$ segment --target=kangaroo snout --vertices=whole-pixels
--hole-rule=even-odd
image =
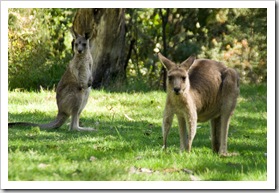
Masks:
[[[173,90],[177,96],[178,94],[179,96],[181,89],[179,87],[175,87]]]

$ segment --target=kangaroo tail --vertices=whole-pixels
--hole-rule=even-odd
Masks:
[[[10,128],[16,126],[37,126],[41,128],[42,129],[54,129],[58,128],[63,125],[68,118],[70,116],[63,114],[58,114],[55,120],[49,123],[45,124],[39,124],[27,122],[18,122],[8,123],[8,127]]]
[[[55,120],[49,123],[45,124],[41,124],[38,126],[42,129],[55,129],[60,127],[65,123],[69,116],[68,116],[65,114],[58,114]]]
[[[39,124],[32,123],[26,122],[11,122],[13,123],[8,123],[8,127],[11,128],[15,126],[39,126]]]

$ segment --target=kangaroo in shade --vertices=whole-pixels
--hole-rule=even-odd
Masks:
[[[85,131],[94,131],[94,128],[83,128],[79,126],[79,118],[82,111],[86,105],[89,95],[91,89],[92,81],[92,72],[91,70],[93,63],[92,57],[90,52],[89,43],[90,34],[87,33],[83,35],[76,34],[72,29],[72,33],[74,40],[73,46],[74,50],[74,57],[70,62],[64,74],[59,82],[57,86],[56,93],[56,100],[58,109],[58,113],[55,120],[49,123],[45,124],[40,124],[24,122],[16,122],[7,124],[9,127],[16,126],[38,126],[42,129],[54,129],[58,128],[63,125],[71,115],[71,119],[70,130]]]
[[[173,62],[165,57],[160,53],[158,53],[158,57],[167,70],[167,96],[165,108],[163,116],[163,123],[162,127],[163,137],[163,148],[167,149],[167,138],[172,122],[174,115],[176,115],[178,120],[180,136],[180,147],[182,151],[186,150],[189,152],[191,151],[192,143],[196,133],[197,126],[197,122],[204,122],[210,120],[211,124],[211,139],[213,152],[219,153],[221,155],[228,155],[227,150],[227,142],[230,119],[234,111],[239,93],[239,78],[238,74],[234,69],[226,67],[223,63],[207,59],[197,59],[193,56],[191,56],[179,65],[177,65]]]

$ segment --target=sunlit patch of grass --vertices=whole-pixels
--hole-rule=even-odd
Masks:
[[[169,147],[166,151],[162,150],[162,135],[161,124],[166,95],[163,91],[144,92],[111,92],[103,90],[91,92],[88,103],[81,115],[82,125],[96,128],[99,132],[69,132],[67,123],[55,131],[46,131],[40,130],[36,127],[15,127],[9,129],[9,140],[8,145],[9,155],[8,159],[9,180],[62,180],[74,180],[78,181],[99,180],[162,180],[177,181],[200,180],[228,180],[232,181],[247,180],[267,180],[267,156],[266,85],[252,86],[242,85],[237,107],[231,120],[228,143],[228,151],[238,153],[234,156],[228,157],[222,157],[211,152],[210,131],[210,123],[199,123],[197,132],[191,153],[181,153],[179,149],[179,134],[176,118],[169,134],[168,143]],[[52,120],[56,116],[57,110],[54,91],[34,92],[9,92],[9,121],[26,121],[42,123]]]

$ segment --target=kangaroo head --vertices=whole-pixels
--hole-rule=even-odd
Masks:
[[[73,49],[76,54],[83,54],[89,47],[89,40],[91,37],[89,33],[85,33],[84,35],[81,35],[77,33],[72,29],[72,34],[74,41],[73,39],[72,45]]]
[[[85,36],[77,35],[77,37],[74,41],[74,52],[78,54],[82,54],[83,53],[89,48],[89,40],[84,37]]]
[[[165,67],[167,70],[167,90],[171,92],[173,92],[177,95],[181,94],[182,93],[186,90],[189,89],[190,84],[189,83],[188,71],[195,59],[195,56],[191,56],[183,62],[181,64],[177,65],[173,62],[162,55],[163,54],[158,53],[158,56],[161,62]]]

